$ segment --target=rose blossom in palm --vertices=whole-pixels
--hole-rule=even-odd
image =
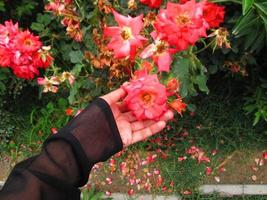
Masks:
[[[129,109],[133,112],[134,116],[139,120],[143,120],[148,119],[158,120],[161,115],[167,110],[167,94],[165,86],[159,82],[157,75],[149,75],[147,74],[140,77],[136,77],[136,79],[132,79],[129,83],[122,86],[127,93],[128,94],[124,100]]]
[[[194,45],[197,40],[202,37],[206,37],[206,31],[208,27],[207,23],[203,17],[203,3],[197,3],[193,0],[191,0],[184,4],[172,3],[167,3],[167,9],[161,9],[154,24],[155,28],[158,32],[163,34],[170,45],[176,46],[177,50],[180,51],[187,49],[189,45]]]
[[[171,63],[172,63],[172,59],[171,54],[175,52],[175,50],[174,49],[170,49],[169,46],[168,42],[161,40],[161,37],[155,31],[151,33],[152,38],[154,39],[154,43],[153,43],[146,47],[140,55],[140,57],[144,59],[147,58],[152,57],[152,58],[158,67],[159,72],[160,71],[164,71],[169,72]]]
[[[147,39],[140,35],[139,34],[143,26],[143,22],[142,21],[143,15],[139,15],[139,16],[133,18],[129,16],[128,17],[121,15],[115,11],[113,11],[114,16],[116,21],[118,24],[118,26],[108,27],[107,26],[104,30],[104,36],[108,37],[112,37],[111,40],[108,45],[108,49],[113,50],[115,58],[125,58],[130,56],[132,60],[135,56],[137,47],[142,47],[142,46]]]
[[[140,2],[150,7],[151,8],[159,8],[162,2],[162,0],[140,0]]]

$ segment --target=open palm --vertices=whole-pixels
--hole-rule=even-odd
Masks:
[[[119,101],[127,95],[124,90],[120,88],[106,95],[101,97],[110,105],[112,111],[119,131],[124,147],[128,146],[137,142],[145,139],[161,131],[166,125],[167,121],[173,118],[173,113],[169,110],[161,117],[159,121],[149,120],[138,121],[126,107]]]

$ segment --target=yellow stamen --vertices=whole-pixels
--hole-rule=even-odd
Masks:
[[[122,36],[123,40],[127,40],[131,38],[132,37],[132,33],[131,28],[127,27],[124,27],[121,32],[121,38]]]

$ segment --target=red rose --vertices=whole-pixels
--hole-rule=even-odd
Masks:
[[[209,2],[205,2],[204,5],[203,12],[203,16],[206,21],[209,25],[209,28],[215,28],[220,26],[220,25],[224,20],[225,11],[223,6],[219,6],[214,3]]]
[[[140,0],[140,2],[150,7],[151,8],[159,8],[162,2],[162,0]]]

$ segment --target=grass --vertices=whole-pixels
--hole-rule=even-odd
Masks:
[[[28,109],[24,112],[20,110],[21,108],[16,111],[11,111],[2,108],[0,111],[0,150],[1,154],[12,155],[15,161],[17,157],[27,157],[31,156],[39,151],[43,142],[51,133],[51,128],[55,128],[59,129],[67,123],[70,118],[65,115],[65,110],[67,107],[67,101],[63,99],[56,100],[58,101],[48,103],[45,107],[37,106],[32,106],[31,109],[27,108]]]

